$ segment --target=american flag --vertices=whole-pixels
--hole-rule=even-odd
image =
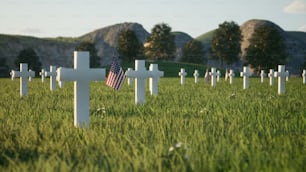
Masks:
[[[125,74],[120,65],[117,58],[113,58],[113,59],[110,70],[108,74],[107,80],[106,81],[106,85],[111,87],[116,90],[119,90],[122,85],[124,82],[125,78]]]

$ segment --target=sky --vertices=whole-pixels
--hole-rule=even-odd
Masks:
[[[156,24],[165,23],[169,25],[173,31],[181,31],[188,34],[194,38],[219,27],[217,26],[225,21],[233,21],[240,25],[251,19],[262,19],[271,21],[288,31],[302,31],[306,32],[306,0],[0,0],[0,34],[4,34],[25,35],[39,37],[56,37],[60,36],[67,37],[77,37],[98,29],[115,24],[127,22],[135,22],[141,24],[149,33]]]

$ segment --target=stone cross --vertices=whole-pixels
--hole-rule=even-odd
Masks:
[[[251,75],[249,67],[245,66],[243,68],[243,72],[240,73],[240,76],[243,77],[243,89],[248,89],[249,85],[249,78]]]
[[[149,68],[150,74],[151,75],[149,79],[149,88],[151,95],[155,95],[154,96],[158,94],[158,83],[160,79],[160,77],[163,77],[164,76],[164,72],[163,71],[159,71],[158,68],[158,64],[150,64]]]
[[[234,70],[231,69],[229,73],[228,72],[228,76],[230,80],[229,79],[230,84],[233,84],[233,82],[235,75]]]
[[[217,70],[216,77],[217,75],[217,82],[221,81],[220,80],[220,76],[221,76],[220,70]]]
[[[135,82],[135,104],[143,104],[145,100],[145,91],[146,79],[150,77],[156,77],[154,76],[153,76],[151,71],[146,70],[145,65],[145,60],[135,60],[135,72],[134,70],[126,71],[125,73],[126,77],[129,77],[134,78]],[[157,72],[155,72],[155,76],[157,74],[161,75],[161,73]],[[157,78],[159,77],[157,76],[156,76]]]
[[[199,73],[198,70],[195,70],[193,75],[194,77],[194,79],[195,83],[199,83],[198,82]]]
[[[226,82],[229,76],[229,73],[228,69],[226,69],[225,74],[225,80]]]
[[[269,79],[270,77],[269,81],[269,85],[272,86],[274,85],[274,69],[270,69],[268,75]]]
[[[45,80],[45,69],[41,69],[41,72],[38,74],[40,75],[42,80],[41,80],[43,84]]]
[[[21,96],[26,96],[28,93],[28,77],[35,77],[35,72],[29,72],[28,69],[28,64],[24,63],[20,63],[20,71],[16,71],[12,70],[11,73],[12,80],[13,79],[17,77],[20,77],[20,96],[23,97]]]
[[[211,80],[210,73],[209,74],[208,70],[207,68],[204,76],[204,82],[209,82]]]
[[[260,76],[261,78],[261,83],[265,82],[264,81],[264,77],[265,79],[266,75],[264,71],[265,70],[261,70]]]
[[[30,72],[29,79],[30,83],[32,81],[32,77],[35,77],[35,72],[30,69],[29,70],[29,74]]]
[[[49,75],[50,79],[50,90],[52,91],[56,89],[56,78],[57,74],[56,70],[56,66],[52,66],[51,64],[50,69],[49,73],[47,70],[45,73],[45,77],[48,77]]]
[[[133,81],[134,78],[130,77],[128,77],[127,80],[129,86],[132,85]],[[127,71],[129,72],[133,70],[132,68],[128,68]]]
[[[303,84],[306,84],[306,70],[304,68],[302,75],[303,80]]]
[[[285,92],[285,78],[290,74],[287,72],[285,72],[285,65],[278,65],[278,72],[276,72],[274,73],[275,77],[278,77],[278,94],[284,94]]]
[[[185,76],[187,76],[187,73],[186,73],[184,68],[181,68],[179,73],[177,74],[180,76],[181,80],[181,85],[184,85],[185,83]]]
[[[216,79],[217,73],[216,72],[216,68],[212,67],[211,70],[212,71],[208,74],[211,76],[211,86],[214,87],[216,86]]]
[[[95,68],[93,69],[89,68],[89,52],[79,51],[74,51],[74,68],[58,68],[57,71],[58,76],[56,81],[74,81],[74,125],[77,127],[89,126],[90,121],[89,116],[89,89],[90,81],[96,81],[105,79],[105,69],[99,69]]]
[[[289,78],[290,74],[288,70],[286,70],[286,72],[288,75],[286,77],[286,81],[289,81]]]

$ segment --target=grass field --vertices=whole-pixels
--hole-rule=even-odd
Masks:
[[[134,104],[134,86],[129,87],[126,83],[120,91],[116,92],[105,86],[105,82],[92,82],[90,88],[90,127],[85,129],[75,128],[73,124],[73,82],[65,83],[65,87],[52,92],[49,89],[49,82],[42,83],[38,78],[29,83],[29,96],[19,98],[19,80],[0,79],[0,171],[170,171],[302,171],[306,171],[306,87],[299,78],[293,78],[286,82],[286,94],[281,96],[277,95],[277,86],[269,87],[267,80],[263,85],[258,78],[251,78],[249,90],[242,90],[242,78],[236,78],[232,86],[221,80],[214,89],[202,82],[195,85],[192,78],[187,78],[186,85],[180,85],[180,79],[176,78],[161,78],[159,86],[159,94],[155,97],[150,96],[147,89],[146,104],[138,106]]]

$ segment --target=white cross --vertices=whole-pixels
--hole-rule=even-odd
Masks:
[[[45,69],[41,69],[41,72],[38,74],[41,76],[42,82],[43,84],[45,80]]]
[[[198,82],[199,73],[198,70],[195,70],[193,75],[194,77],[194,79],[195,83],[199,83]]]
[[[278,77],[278,94],[284,94],[285,92],[285,77],[286,77],[290,74],[287,72],[285,72],[285,65],[278,65],[278,72],[273,73],[275,74],[275,77]]]
[[[230,80],[229,79],[231,85],[232,83],[233,85],[233,81],[235,76],[234,70],[231,69],[229,73],[228,72],[228,76]]]
[[[274,85],[274,77],[275,73],[274,75],[274,69],[270,69],[268,75],[269,79],[270,77],[269,81],[269,85],[272,86]]]
[[[288,70],[286,70],[286,72],[288,75],[286,77],[286,81],[289,81],[289,78],[290,74]]]
[[[105,69],[99,69],[95,68],[93,69],[89,68],[89,52],[75,51],[74,54],[74,68],[58,68],[57,71],[58,76],[56,81],[74,81],[74,125],[77,127],[89,126],[90,121],[89,116],[89,89],[90,81],[95,80],[93,81],[104,80],[105,78]]]
[[[304,68],[302,75],[303,80],[303,84],[306,84],[306,70]]]
[[[20,77],[20,96],[23,97],[21,96],[26,96],[28,92],[28,77],[35,77],[35,72],[29,72],[28,69],[28,64],[24,63],[20,63],[20,71],[16,71],[12,70],[11,73],[12,80],[13,79],[17,77]]]
[[[56,66],[52,66],[51,64],[50,68],[50,72],[46,71],[45,73],[45,77],[48,77],[49,75],[50,79],[50,90],[52,91],[56,89],[56,78],[57,74],[56,70]]]
[[[229,76],[229,72],[228,69],[226,69],[225,76],[225,80],[226,82]]]
[[[265,79],[266,75],[264,71],[265,70],[261,70],[260,76],[261,78],[261,83],[265,82],[264,81],[264,77]]]
[[[146,70],[145,65],[145,60],[135,60],[135,72],[134,70],[126,71],[125,74],[127,77],[131,77],[135,79],[135,104],[143,104],[145,100],[145,91],[146,79],[150,77],[152,77],[151,71]]]
[[[240,73],[240,76],[243,77],[243,89],[248,89],[249,85],[249,76],[251,76],[250,70],[249,67],[245,66],[243,68],[243,72]]]
[[[216,68],[212,67],[211,70],[212,71],[208,74],[211,76],[211,86],[214,87],[216,86],[216,79],[217,73],[216,72]]]
[[[127,77],[127,81],[129,86],[132,85],[133,81],[134,78],[130,77]],[[127,71],[129,72],[133,70],[132,68],[128,68]]]
[[[160,79],[160,77],[163,77],[164,76],[164,72],[163,71],[159,71],[158,68],[158,64],[150,64],[149,69],[151,73],[151,77],[149,79],[149,87],[151,95],[157,95],[158,93],[158,83]]]
[[[184,85],[185,83],[185,76],[187,76],[187,73],[186,73],[184,68],[181,68],[179,73],[177,74],[180,76],[181,80],[181,85]]]
[[[216,76],[217,78],[217,82],[221,81],[220,80],[220,76],[221,76],[220,70],[217,70]]]
[[[29,70],[29,74],[30,72],[29,79],[30,83],[32,80],[32,76],[35,77],[35,71],[32,71],[30,68]]]

